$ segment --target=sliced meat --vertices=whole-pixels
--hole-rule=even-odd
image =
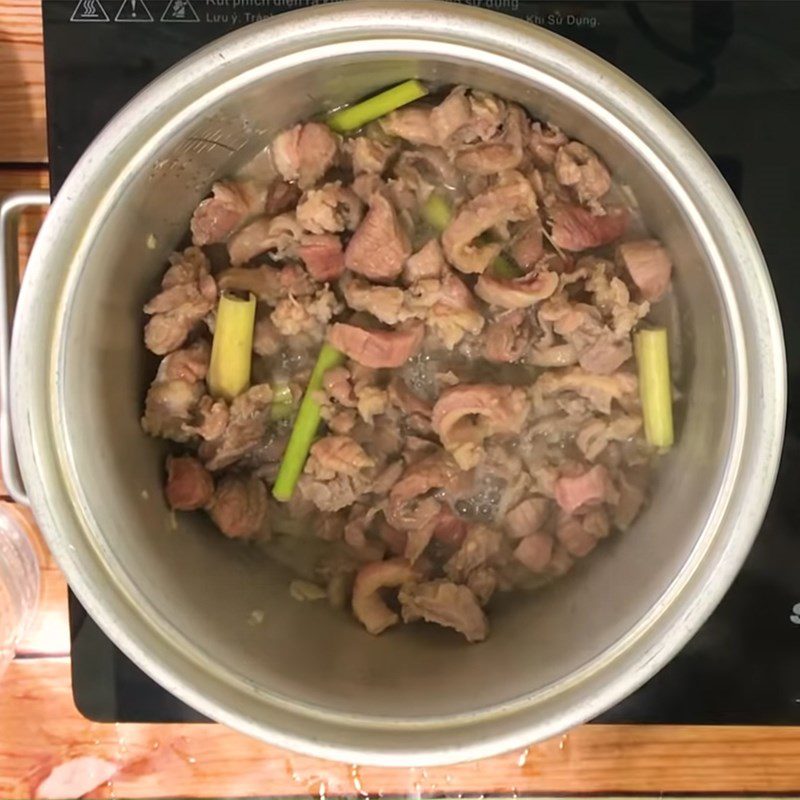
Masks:
[[[520,173],[512,171],[505,174],[501,183],[489,189],[461,206],[442,236],[443,251],[448,261],[463,273],[482,273],[503,248],[501,243],[482,244],[476,240],[495,226],[528,219],[536,213],[536,199],[531,185]]]
[[[438,239],[431,239],[418,251],[409,257],[403,268],[403,279],[408,285],[424,279],[434,279],[440,277],[445,271],[447,267],[441,247]]]
[[[162,359],[157,372],[155,381],[165,381],[180,380],[194,383],[204,380],[206,376],[210,360],[211,345],[205,340],[199,340],[185,348],[171,352]]]
[[[577,367],[570,369],[544,372],[535,382],[535,391],[546,397],[563,391],[574,392],[590,401],[594,408],[605,414],[611,414],[613,400],[620,401],[629,396],[634,396],[638,390],[638,382],[636,376],[631,373],[620,372],[610,375],[596,375]]]
[[[190,224],[193,244],[199,246],[223,242],[250,217],[264,212],[267,195],[267,189],[251,181],[218,181],[212,185],[212,196],[200,202],[193,214]]]
[[[286,337],[294,337],[300,335],[306,335],[316,342],[323,338],[327,325],[334,315],[340,311],[342,307],[335,295],[329,288],[325,287],[318,290],[312,298],[307,297],[300,301],[291,295],[279,301],[270,316],[272,322],[280,334]]]
[[[652,239],[627,242],[622,244],[617,249],[617,257],[622,266],[627,270],[632,280],[647,301],[656,302],[661,299],[668,289],[670,284],[672,268],[672,262],[665,248],[659,241]]]
[[[353,588],[352,609],[355,616],[371,634],[377,635],[400,621],[400,617],[387,606],[381,595],[381,590],[399,587],[406,583],[414,581],[417,577],[411,564],[404,559],[397,558],[367,564],[358,571]]]
[[[447,142],[464,126],[470,121],[471,109],[467,94],[467,86],[456,86],[443,101],[430,112],[430,126],[434,132],[434,143],[442,145]]]
[[[357,404],[357,400],[354,392],[349,370],[343,366],[339,366],[326,371],[323,377],[323,387],[328,396],[338,404],[347,408],[355,408]]]
[[[608,207],[604,215],[595,215],[588,209],[575,205],[558,204],[552,210],[552,223],[551,238],[554,244],[564,250],[574,252],[606,245],[622,236],[626,231],[629,220],[629,215],[626,209],[621,207]]]
[[[389,401],[396,407],[408,415],[420,415],[424,417],[430,418],[433,406],[427,401],[415,394],[399,376],[394,376],[390,382],[388,391]]]
[[[404,465],[401,459],[392,462],[381,471],[375,479],[372,489],[374,494],[379,495],[388,493],[401,476],[404,470]]]
[[[272,217],[294,209],[301,196],[301,189],[294,183],[288,183],[280,180],[276,180],[268,187],[266,200],[263,211],[267,216]]]
[[[145,411],[141,421],[142,428],[149,435],[173,440],[179,442],[185,442],[192,438],[193,432],[187,428],[193,417],[194,411],[204,392],[203,384],[194,381],[178,380],[156,381],[149,388],[145,402]]]
[[[406,544],[403,555],[410,563],[414,564],[422,555],[433,537],[434,531],[438,523],[439,510],[439,504],[431,500],[427,500],[423,503],[429,503],[436,506],[433,516],[422,524],[406,529]]]
[[[257,319],[254,327],[253,344],[253,351],[258,355],[264,357],[272,356],[278,353],[281,349],[283,344],[281,336],[270,319],[266,316]]]
[[[485,607],[489,602],[493,596],[499,585],[497,570],[492,567],[478,567],[469,574],[466,583],[467,588],[471,591],[481,606]]]
[[[375,466],[375,461],[370,458],[358,442],[347,436],[332,436],[328,435],[318,440],[311,446],[308,460],[305,466],[304,472],[320,480],[329,480],[340,474],[351,476],[358,475],[361,471]]]
[[[147,348],[158,355],[163,355],[181,347],[195,327],[214,308],[217,298],[217,285],[210,271],[210,264],[204,254],[197,248],[192,247],[181,253],[174,253],[170,260],[172,265],[162,280],[162,290],[144,306],[144,312],[151,317],[145,327],[144,340]]]
[[[267,384],[258,384],[236,397],[231,403],[227,427],[220,438],[203,444],[200,448],[200,456],[209,470],[216,471],[228,466],[255,449],[262,443],[269,419],[272,397],[271,387]]]
[[[486,142],[461,148],[455,158],[455,166],[464,172],[481,175],[493,175],[517,168],[523,160],[525,140],[527,136],[528,122],[524,111],[516,106],[510,106],[503,123],[503,134]]]
[[[514,550],[514,558],[532,572],[537,574],[543,572],[551,561],[554,543],[552,537],[545,533],[533,533],[522,538]]]
[[[508,386],[488,384],[459,384],[443,392],[434,407],[432,417],[433,429],[439,436],[445,449],[449,451],[462,469],[470,469],[478,463],[482,455],[481,445],[487,437],[500,433],[520,433],[530,407],[525,390]]]
[[[405,296],[403,290],[398,287],[377,286],[359,278],[344,279],[341,284],[342,291],[345,301],[350,308],[357,311],[367,311],[383,323],[394,325],[406,318],[404,304]]]
[[[272,143],[272,153],[275,167],[286,181],[296,181],[302,190],[313,186],[328,170],[334,163],[338,154],[339,139],[326,124],[314,122],[310,122],[295,126],[278,134]]]
[[[486,322],[476,304],[472,293],[460,278],[450,270],[446,270],[441,279],[430,278],[417,281],[406,291],[406,311],[408,315],[423,318],[427,327],[447,349],[451,350],[464,339],[467,334],[478,335]]]
[[[248,476],[230,475],[221,479],[208,506],[208,511],[215,524],[224,535],[230,538],[251,538],[257,534],[265,534],[268,509],[268,494],[265,484],[258,478],[252,475]]]
[[[357,408],[360,418],[369,425],[373,425],[375,417],[382,415],[386,412],[389,404],[387,391],[381,387],[373,386],[368,386],[360,387],[356,386],[357,404]],[[399,447],[395,448],[391,448],[390,452],[394,452],[399,451]],[[377,437],[380,431],[375,431]]]
[[[329,329],[328,340],[332,345],[363,366],[375,368],[393,368],[402,366],[409,358],[419,352],[424,338],[424,326],[418,322],[412,322],[407,327],[389,331],[370,330],[342,323],[336,323]]]
[[[598,308],[584,303],[569,303],[562,294],[558,294],[543,304],[539,312],[539,320],[544,323],[553,323],[553,329],[574,347],[578,362],[587,371],[599,374],[609,374],[615,371],[633,355],[629,331],[621,335],[604,325]]]
[[[431,109],[417,106],[411,106],[394,111],[379,120],[379,125],[386,134],[403,139],[415,145],[421,145],[438,146],[440,142],[440,137],[431,120]]]
[[[544,525],[549,515],[551,508],[551,502],[545,497],[528,497],[506,513],[504,522],[505,528],[511,537],[520,539],[538,532]]]
[[[611,189],[611,177],[608,170],[593,150],[580,142],[574,141],[560,147],[557,152],[554,165],[556,177],[560,184],[570,187],[575,193],[580,203],[584,204],[602,197]]]
[[[627,441],[633,438],[642,428],[642,419],[638,416],[621,415],[611,419],[593,419],[584,425],[576,434],[575,442],[587,460],[593,461],[601,455],[611,441]]]
[[[253,293],[260,301],[275,306],[280,300],[290,297],[300,298],[313,294],[316,290],[314,283],[303,269],[295,264],[279,268],[263,265],[256,267],[235,267],[224,271],[218,276],[220,290],[229,290]]]
[[[528,308],[553,295],[559,285],[559,279],[558,274],[545,270],[530,273],[520,278],[511,279],[494,277],[486,273],[480,275],[475,286],[475,293],[487,303],[506,309]]]
[[[645,502],[646,495],[645,491],[646,475],[640,474],[639,475],[620,473],[617,483],[619,491],[619,498],[614,510],[614,523],[621,530],[627,530],[636,518]]]
[[[260,217],[251,222],[228,239],[228,251],[231,262],[234,266],[239,266],[264,253],[274,251],[277,258],[285,258],[294,255],[304,230],[293,212],[271,217]]]
[[[530,271],[544,255],[543,234],[541,219],[537,214],[530,219],[520,224],[514,234],[509,251],[514,260],[524,271]]]
[[[340,239],[332,234],[320,234],[316,235],[304,235],[297,249],[297,253],[311,276],[320,283],[331,282],[341,277],[345,269],[344,253]]]
[[[369,457],[360,444],[350,437],[341,435],[329,435],[315,442],[312,446],[302,475],[298,483],[298,488],[302,496],[314,503],[322,511],[337,511],[355,502],[357,498],[369,490],[374,476],[375,461]]]
[[[436,524],[433,533],[433,537],[447,547],[455,549],[461,546],[467,534],[467,523],[451,511],[448,506],[443,506],[436,520]]]
[[[593,509],[581,517],[575,517],[563,512],[559,516],[556,531],[557,538],[572,557],[581,558],[587,555],[594,549],[599,539],[606,537],[610,531],[610,524],[607,513],[602,509]]]
[[[456,148],[460,145],[497,140],[502,134],[507,121],[508,104],[494,94],[460,86],[455,88],[440,106],[432,112],[432,120],[439,131],[443,144],[451,148]],[[465,118],[464,112],[465,106],[463,96],[466,100],[466,109],[468,113]],[[441,113],[441,119],[436,118]]]
[[[563,475],[555,482],[555,499],[559,506],[568,514],[574,514],[574,512],[587,506],[599,504],[609,499],[614,492],[610,476],[606,468],[601,465],[596,465],[577,475]]]
[[[457,466],[451,458],[440,450],[411,464],[391,489],[389,495],[389,503],[385,513],[388,523],[401,530],[417,525],[420,517],[432,518],[434,512],[438,513],[440,504],[432,498],[426,497],[430,492],[450,486],[458,476],[459,471]],[[432,501],[423,506],[426,500]]]
[[[531,344],[531,333],[526,312],[522,309],[517,309],[502,314],[487,326],[484,342],[484,355],[487,360],[499,363],[512,363],[520,360],[528,350]]]
[[[580,366],[589,372],[604,375],[609,375],[615,372],[627,361],[633,356],[632,346],[629,338],[620,339],[609,331],[604,331],[594,342],[585,347],[579,352],[578,359]]]
[[[419,584],[409,583],[400,589],[399,598],[404,622],[409,623],[420,619],[456,630],[470,642],[481,642],[488,636],[488,621],[475,596],[466,586],[458,585],[448,581],[440,580]]]
[[[181,457],[169,456],[166,461],[167,479],[165,490],[166,499],[172,509],[186,511],[200,509],[209,503],[214,493],[214,484],[212,476],[196,458],[188,456]]]
[[[534,159],[539,166],[550,167],[554,164],[559,148],[568,143],[568,138],[559,128],[548,123],[535,122],[531,125],[528,143],[528,147]]]
[[[328,183],[317,189],[308,189],[296,207],[296,216],[298,223],[306,230],[313,234],[338,233],[348,230],[356,230],[362,218],[364,210],[362,202],[351,189],[342,186],[341,181]]]
[[[387,167],[388,163],[397,152],[398,148],[396,144],[391,142],[382,142],[366,136],[360,136],[347,139],[345,145],[351,154],[353,171],[356,175],[363,174],[372,174],[381,175]]]
[[[375,281],[392,281],[400,275],[406,259],[412,254],[408,236],[399,220],[393,205],[382,193],[376,192],[370,200],[369,210],[350,241],[345,252],[345,264],[347,268]]]
[[[444,186],[450,189],[459,189],[461,182],[461,175],[443,150],[437,148],[423,146],[402,152],[394,169],[394,173],[416,196],[420,202],[424,202],[433,191]]]
[[[456,582],[464,581],[473,570],[490,562],[492,558],[500,552],[502,541],[502,533],[486,525],[478,523],[468,526],[466,536],[459,550],[444,564],[444,572],[450,579]]]
[[[197,436],[206,441],[214,441],[223,435],[229,421],[229,410],[225,401],[221,399],[215,399],[209,395],[203,395],[191,412],[189,421],[183,424],[182,428],[184,432],[193,436]]]

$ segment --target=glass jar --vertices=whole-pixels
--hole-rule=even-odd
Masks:
[[[16,647],[33,616],[37,605],[39,593],[39,565],[35,550],[18,518],[0,505],[0,675],[14,657]]]

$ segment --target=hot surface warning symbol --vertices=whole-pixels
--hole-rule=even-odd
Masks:
[[[143,0],[124,0],[115,18],[116,22],[152,22],[153,18]]]
[[[165,22],[200,22],[199,18],[190,1],[188,0],[170,0],[161,18]]]
[[[70,19],[74,22],[108,22],[109,18],[106,12],[103,8],[99,0],[79,0]]]

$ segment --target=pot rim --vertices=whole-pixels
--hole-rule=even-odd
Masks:
[[[644,683],[693,635],[721,599],[747,555],[767,507],[780,457],[786,401],[785,357],[776,300],[760,250],[742,210],[712,163],[685,129],[637,84],[596,56],[550,32],[492,13],[443,3],[405,0],[390,3],[366,0],[297,11],[241,29],[205,47],[160,76],[121,110],[93,142],[60,190],[35,245],[20,298],[13,337],[11,370],[12,414],[22,473],[45,538],[81,602],[120,649],[169,691],[210,717],[277,745],[343,761],[399,766],[443,764],[492,755],[546,738],[598,714]],[[172,631],[145,616],[133,591],[108,567],[114,558],[90,539],[91,514],[80,502],[79,480],[71,466],[59,404],[59,360],[70,295],[79,277],[81,260],[106,209],[124,188],[126,179],[167,136],[196,115],[201,106],[266,74],[324,57],[345,46],[356,54],[395,52],[458,56],[553,81],[630,138],[657,163],[677,153],[664,180],[689,216],[713,263],[726,305],[734,359],[735,409],[731,450],[718,496],[691,557],[651,611],[605,653],[569,677],[578,701],[537,721],[525,720],[525,712],[548,701],[540,692],[501,707],[439,720],[439,725],[472,726],[489,715],[507,718],[506,733],[490,736],[473,734],[469,745],[414,748],[414,735],[419,724],[395,724],[391,731],[404,742],[398,746],[350,745],[339,742],[289,733],[232,708],[226,697],[248,696],[283,705],[214,665],[203,664],[198,651],[179,647]],[[130,132],[146,124],[150,134],[112,184],[106,185],[87,222],[81,216],[81,199],[102,177],[107,155],[130,146]],[[319,730],[363,728],[370,742],[368,719],[343,717],[327,720],[316,710]],[[721,246],[737,252],[739,289],[731,283]],[[204,674],[216,682],[214,691],[198,692],[195,677]],[[156,125],[166,105],[181,103],[166,125]],[[311,719],[309,711],[291,702],[284,712]],[[47,330],[44,347],[22,330]],[[60,277],[47,270],[54,263],[65,264]],[[373,718],[372,725],[390,724]]]

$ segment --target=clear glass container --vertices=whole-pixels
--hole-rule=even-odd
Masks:
[[[18,518],[0,505],[0,675],[14,656],[16,647],[36,609],[39,593],[39,565],[35,550]]]

